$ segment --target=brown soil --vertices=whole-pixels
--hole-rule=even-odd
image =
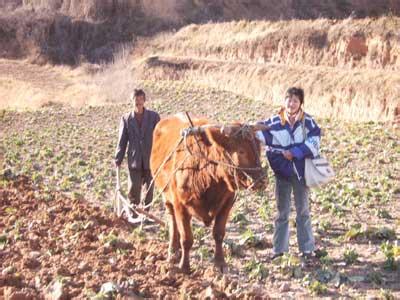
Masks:
[[[190,276],[179,273],[175,267],[166,262],[167,243],[155,240],[148,240],[144,243],[139,236],[132,234],[133,226],[118,218],[103,208],[90,206],[86,201],[72,200],[60,194],[55,194],[53,200],[49,202],[42,198],[40,189],[34,188],[27,178],[19,177],[0,188],[0,232],[7,232],[7,247],[0,251],[0,265],[4,267],[0,280],[0,298],[18,294],[22,299],[41,299],[51,292],[49,286],[58,280],[63,286],[63,296],[67,298],[74,297],[83,298],[92,293],[98,293],[102,285],[107,282],[113,282],[119,285],[119,295],[131,296],[136,295],[154,298],[164,298],[182,293],[205,292],[224,296],[224,292],[218,292],[218,288],[208,288],[216,276],[213,270],[205,269],[193,272]],[[119,237],[107,242],[100,237],[114,235]],[[5,272],[6,267],[13,267],[13,271]]]

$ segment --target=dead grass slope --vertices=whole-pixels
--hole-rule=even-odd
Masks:
[[[272,22],[267,21],[253,22],[246,21],[199,25],[192,25],[185,27],[166,40],[161,39],[157,46],[160,52],[172,55],[200,57],[218,59],[252,62],[294,64],[316,66],[320,65],[351,68],[358,67],[378,69],[382,68],[396,70],[400,70],[400,17],[383,17],[378,19],[347,19],[342,21],[325,19],[310,21],[299,20]]]
[[[82,67],[78,69],[73,69],[66,66],[39,66],[34,64],[30,64],[24,60],[8,60],[0,59],[0,109],[34,109],[58,103],[76,107],[105,103],[104,93],[98,93],[98,87],[92,82],[88,82],[87,73],[90,69]]]
[[[59,64],[77,64],[84,60],[91,62],[111,60],[117,45],[130,41],[137,36],[150,35],[172,26],[179,27],[192,23],[202,23],[213,21],[267,19],[265,20],[313,19],[321,17],[342,19],[349,16],[378,16],[383,14],[400,15],[400,3],[396,1],[348,0],[322,1],[318,0],[306,1],[277,0],[261,1],[236,0],[232,1],[180,0],[92,0],[85,1],[73,0],[0,0],[0,58],[20,58],[33,57],[33,61],[40,63],[49,62]],[[357,37],[349,42],[356,45],[351,48],[358,48],[359,43],[371,43],[377,53],[391,51],[386,44],[382,46],[379,39],[368,41]],[[329,42],[330,38],[321,33],[317,32],[306,33],[309,37],[309,44],[324,48],[324,44]],[[265,49],[264,39],[255,41],[259,49]],[[234,43],[231,53],[237,48],[244,49],[242,45]],[[279,43],[281,48],[291,47],[289,43]],[[257,49],[249,49],[251,53],[258,57]],[[268,40],[280,40],[278,34],[278,39],[268,36]],[[263,59],[272,59],[267,55],[261,55]],[[377,64],[387,64],[387,58]],[[238,26],[247,26],[245,22]],[[230,27],[221,29],[230,31]],[[336,52],[343,52],[341,47]],[[296,51],[294,58],[298,56]],[[287,33],[284,29],[283,34]]]
[[[273,22],[268,21],[254,22],[245,21],[186,26],[176,33],[164,34],[141,44],[146,45],[134,50],[139,63],[139,73],[145,78],[200,81],[213,87],[246,95],[271,104],[279,104],[288,86],[299,85],[306,89],[307,101],[306,109],[315,114],[343,119],[390,121],[399,118],[400,110],[400,34],[400,18],[391,16],[374,19],[347,19],[342,21],[323,19],[311,21],[297,20]],[[145,57],[150,57],[142,63]]]
[[[305,104],[306,110],[316,116],[356,121],[367,121],[371,120],[390,121],[398,118],[400,110],[400,88],[400,76],[398,72],[388,71],[365,72],[358,70],[340,70],[328,67],[290,66],[275,64],[263,64],[206,60],[195,60],[191,58],[161,57],[151,57],[140,64],[136,70],[144,78],[155,80],[180,80],[197,82],[215,88],[245,95],[265,103],[266,108],[281,104],[283,95],[288,86],[300,86],[305,89],[306,97]]]

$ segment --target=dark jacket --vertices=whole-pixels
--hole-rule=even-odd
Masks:
[[[152,146],[153,132],[156,125],[160,121],[160,117],[157,112],[145,109],[144,112],[141,129],[140,128],[133,112],[125,114],[121,119],[120,124],[118,142],[116,150],[115,159],[116,164],[120,165],[125,155],[127,144],[128,148],[127,154],[128,156],[128,165],[129,169],[140,169],[149,170],[150,168],[149,163]]]

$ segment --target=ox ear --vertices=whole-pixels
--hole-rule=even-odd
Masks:
[[[227,136],[230,136],[231,135],[233,131],[233,127],[229,125],[223,125],[220,129],[221,134],[223,134]]]

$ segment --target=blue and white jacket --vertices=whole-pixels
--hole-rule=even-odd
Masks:
[[[305,157],[316,157],[319,155],[321,130],[311,116],[306,113],[302,113],[302,117],[297,120],[292,129],[286,119],[282,110],[281,113],[268,119],[257,123],[269,126],[269,130],[258,131],[256,135],[261,142],[267,146],[267,150],[266,154],[271,167],[276,175],[282,176],[286,178],[296,175],[300,180],[304,177]],[[294,155],[292,161],[286,159],[281,152],[288,150]],[[304,141],[303,125],[302,127],[304,117],[306,138]]]

